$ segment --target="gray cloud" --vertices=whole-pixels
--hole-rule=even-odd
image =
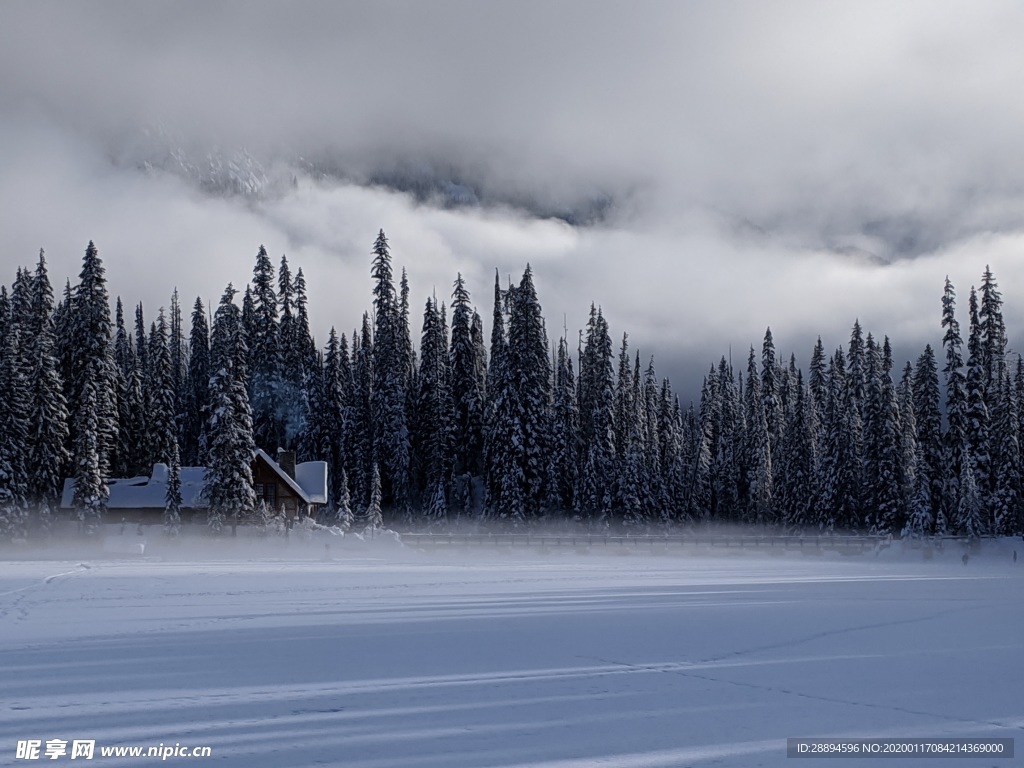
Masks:
[[[456,268],[474,277],[482,311],[487,314],[491,269],[517,273],[532,260],[551,323],[566,312],[569,329],[581,326],[591,299],[603,304],[614,324],[675,366],[750,344],[771,324],[782,349],[808,350],[818,331],[840,343],[854,317],[913,345],[937,339],[937,294],[946,271],[966,290],[989,260],[1006,287],[1021,279],[1018,255],[1024,221],[1024,106],[1018,98],[1024,66],[1024,10],[1017,3],[907,2],[658,3],[538,2],[63,3],[12,0],[0,5],[1,230],[8,272],[42,245],[72,273],[85,241],[95,237],[124,293],[156,302],[172,281],[188,293],[216,296],[227,279],[244,280],[259,241],[315,272],[313,307],[321,324],[353,325],[367,303],[366,250],[377,227],[385,226],[420,295],[449,284]],[[262,165],[275,192],[260,199],[216,198],[164,172],[137,173],[136,165],[175,148],[202,166],[208,151],[232,158],[242,146]],[[482,208],[439,209],[435,191]],[[165,126],[171,141],[145,136],[153,125]],[[367,186],[375,182],[421,194],[409,196]],[[573,228],[547,216],[590,224]]]

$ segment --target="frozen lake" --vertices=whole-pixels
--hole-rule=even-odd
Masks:
[[[337,552],[333,561],[316,560],[312,551],[274,559],[217,561],[89,560],[0,562],[0,764],[13,763],[19,739],[96,740],[95,764],[151,764],[159,760],[100,758],[100,745],[209,745],[213,757],[165,762],[197,765],[437,768],[507,766],[543,768],[785,765],[787,737],[1024,737],[1024,561],[1014,566],[1006,549],[961,564],[957,555],[938,559],[666,556],[481,551],[427,555],[390,548]],[[952,758],[939,764],[977,766],[1017,764],[1015,760]],[[931,760],[883,760],[881,765],[929,765]],[[879,765],[878,761],[853,759],[827,765]]]

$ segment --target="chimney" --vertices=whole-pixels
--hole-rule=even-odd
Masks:
[[[278,449],[277,456],[277,463],[291,479],[295,480],[295,452],[291,450]]]

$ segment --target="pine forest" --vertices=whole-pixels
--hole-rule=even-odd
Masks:
[[[530,266],[516,283],[497,279],[479,310],[461,275],[454,275],[450,299],[413,304],[404,270],[397,275],[383,230],[369,252],[373,301],[354,330],[331,329],[325,340],[314,341],[307,312],[305,275],[282,258],[277,266],[261,246],[248,284],[226,286],[216,306],[183,305],[175,290],[166,309],[111,302],[99,250],[89,242],[77,281],[55,295],[42,251],[35,266],[18,269],[11,287],[0,286],[0,540],[43,537],[58,516],[71,514],[88,533],[106,518],[107,479],[149,475],[156,462],[170,467],[165,527],[177,531],[181,466],[206,467],[206,526],[219,533],[229,518],[251,520],[257,513],[250,466],[256,448],[293,450],[300,461],[326,461],[330,496],[322,522],[357,527],[426,528],[469,522],[525,527],[541,521],[650,531],[659,527],[730,523],[788,531],[861,532],[899,537],[1017,535],[1024,529],[1021,441],[1024,430],[1024,360],[1009,353],[998,282],[987,266],[964,307],[948,278],[941,293],[941,342],[900,367],[887,337],[877,338],[854,321],[848,344],[829,352],[818,338],[806,371],[777,354],[770,329],[738,368],[723,356],[706,370],[698,402],[684,404],[625,334],[615,336],[597,304],[579,336],[550,339]],[[59,509],[65,477],[74,479],[73,510]],[[488,338],[480,312],[491,312]]]

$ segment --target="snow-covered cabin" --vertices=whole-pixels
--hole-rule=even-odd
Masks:
[[[252,467],[252,471],[257,503],[262,499],[270,510],[283,510],[288,518],[303,514],[315,516],[320,508],[327,503],[327,463],[320,461],[295,464],[295,454],[291,451],[279,451],[276,462],[264,450],[257,450]]]
[[[293,452],[281,451],[276,461],[263,450],[257,450],[252,463],[252,472],[257,504],[263,499],[272,511],[283,510],[288,517],[306,514],[315,516],[321,507],[327,503],[327,462],[317,461],[295,464]],[[116,522],[123,519],[131,522],[154,523],[162,519],[165,504],[169,471],[166,464],[156,463],[150,476],[109,479],[108,521]],[[206,467],[181,467],[182,521],[205,521],[207,503],[203,495]],[[72,510],[75,486],[75,479],[65,479],[60,509]]]

